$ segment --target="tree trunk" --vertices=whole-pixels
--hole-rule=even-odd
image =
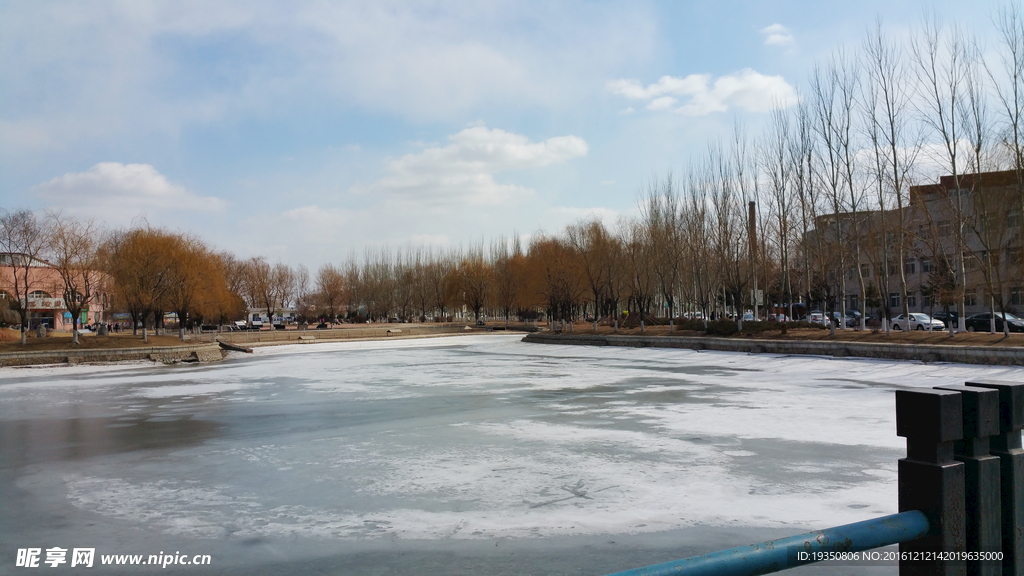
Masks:
[[[995,306],[994,297],[990,297],[990,334],[995,334],[996,330],[996,325]],[[1006,323],[1004,319],[1004,326]]]

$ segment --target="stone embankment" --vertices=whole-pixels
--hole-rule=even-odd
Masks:
[[[613,335],[586,335],[535,333],[526,336],[522,341],[534,343],[575,345],[674,348],[754,353],[823,355],[837,357],[857,357],[922,361],[927,362],[949,362],[996,365],[1024,365],[1024,348],[982,346],[932,345],[800,340],[781,340],[667,336]]]
[[[220,360],[224,357],[218,344],[197,344],[177,346],[98,349],[73,349],[0,353],[0,366],[12,366],[42,364],[56,364],[103,363],[133,360],[150,360],[163,363],[186,362],[207,362]]]
[[[216,332],[185,336],[191,341],[209,342],[220,341],[246,347],[254,347],[279,344],[310,344],[331,342],[366,340],[420,338],[450,335],[479,333],[506,327],[497,325],[493,326],[474,327],[461,323],[442,324],[424,323],[397,323],[393,324],[361,326],[357,325],[342,325],[334,329],[279,330]]]

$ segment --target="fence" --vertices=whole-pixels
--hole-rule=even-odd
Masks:
[[[896,391],[897,435],[907,439],[907,457],[898,461],[899,514],[801,535],[620,572],[613,576],[695,576],[699,575],[740,576],[771,573],[835,557],[835,553],[852,553],[898,544],[900,575],[1024,576],[1024,454],[1021,431],[1024,426],[1024,383],[993,381],[973,381],[963,385]]]

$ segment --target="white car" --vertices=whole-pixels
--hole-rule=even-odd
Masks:
[[[945,329],[945,324],[941,321],[933,319],[929,315],[922,313],[909,313],[909,319],[905,319],[902,314],[892,319],[892,329],[897,330],[928,330],[930,325],[932,330],[941,330]]]
[[[819,311],[813,311],[807,316],[805,316],[802,320],[812,323],[827,325],[827,321],[824,314]]]

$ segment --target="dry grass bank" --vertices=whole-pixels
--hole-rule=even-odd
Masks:
[[[34,332],[29,333],[27,344],[23,347],[20,343],[20,332],[7,329],[0,329],[4,332],[0,345],[0,352],[51,351],[74,349],[108,349],[165,346],[179,346],[187,343],[180,341],[176,334],[172,335],[156,336],[150,333],[148,342],[143,341],[141,335],[135,337],[130,333],[118,333],[103,337],[95,335],[81,335],[79,347],[73,347],[70,333],[54,332],[44,338],[36,338]]]

